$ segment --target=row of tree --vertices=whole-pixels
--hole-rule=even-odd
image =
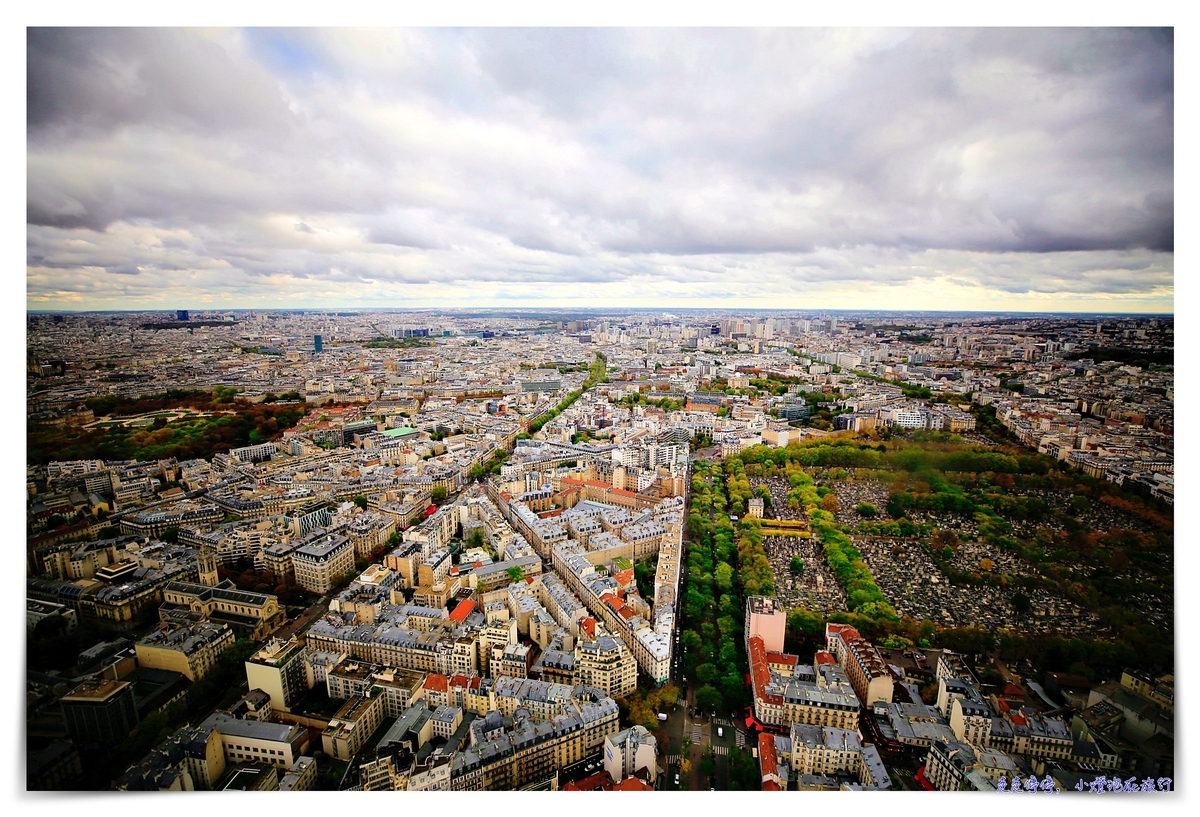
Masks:
[[[539,431],[544,425],[557,417],[567,408],[574,404],[585,391],[600,383],[607,381],[607,358],[603,353],[597,352],[588,377],[579,388],[571,392],[553,409],[530,424],[529,429],[530,435]]]
[[[696,706],[704,711],[719,712],[730,706],[742,706],[747,697],[744,682],[747,665],[742,642],[743,595],[738,576],[738,549],[734,542],[735,528],[729,517],[724,475],[720,465],[698,460],[693,470],[685,592],[681,601],[683,662],[684,676],[700,684],[695,696]]]

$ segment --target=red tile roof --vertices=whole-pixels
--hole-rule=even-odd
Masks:
[[[628,777],[612,786],[612,791],[653,791],[653,787],[636,777]]]
[[[758,740],[759,755],[763,790],[779,790],[778,785],[766,778],[770,776],[778,776],[778,767],[774,736],[768,733],[759,733]],[[768,784],[775,785],[774,789],[768,788]]]
[[[845,640],[861,637],[856,628],[848,624],[834,623],[827,623],[826,628],[826,634],[827,640],[834,635],[840,634]]]
[[[767,664],[765,647],[761,637],[755,636],[749,639],[749,659],[751,675],[755,698],[776,705],[783,704],[782,696],[774,693],[769,693],[765,690],[770,682],[770,672]]]

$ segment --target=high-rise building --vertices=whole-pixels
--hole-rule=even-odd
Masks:
[[[747,640],[754,637],[762,638],[765,650],[771,652],[783,652],[787,613],[786,608],[773,597],[752,596],[746,599],[746,613],[745,632]]]
[[[319,353],[323,351],[323,340],[321,335],[314,335],[314,352]]]
[[[182,321],[189,321],[189,310],[177,310],[177,320]]]

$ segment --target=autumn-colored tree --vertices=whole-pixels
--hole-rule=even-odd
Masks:
[[[956,551],[960,543],[959,537],[957,533],[949,530],[939,529],[934,532],[930,539],[931,544],[937,551],[948,547]]]
[[[831,492],[822,499],[820,505],[821,509],[832,513],[836,513],[840,507],[839,503],[835,494]]]
[[[985,557],[980,560],[980,569],[986,572],[989,572],[993,570],[994,565],[991,559]]]

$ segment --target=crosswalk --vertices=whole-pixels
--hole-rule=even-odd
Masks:
[[[691,736],[694,743],[699,743],[701,740],[701,726],[697,724],[693,724],[691,732],[693,732]]]
[[[735,731],[735,738],[736,744],[738,748],[744,748],[746,742],[744,733],[740,731]]]
[[[681,758],[681,755],[675,754],[667,754],[666,757],[666,763],[669,765],[673,765],[678,764]]]
[[[712,749],[714,755],[721,756],[727,755],[729,751],[728,747],[720,746],[713,746]]]

